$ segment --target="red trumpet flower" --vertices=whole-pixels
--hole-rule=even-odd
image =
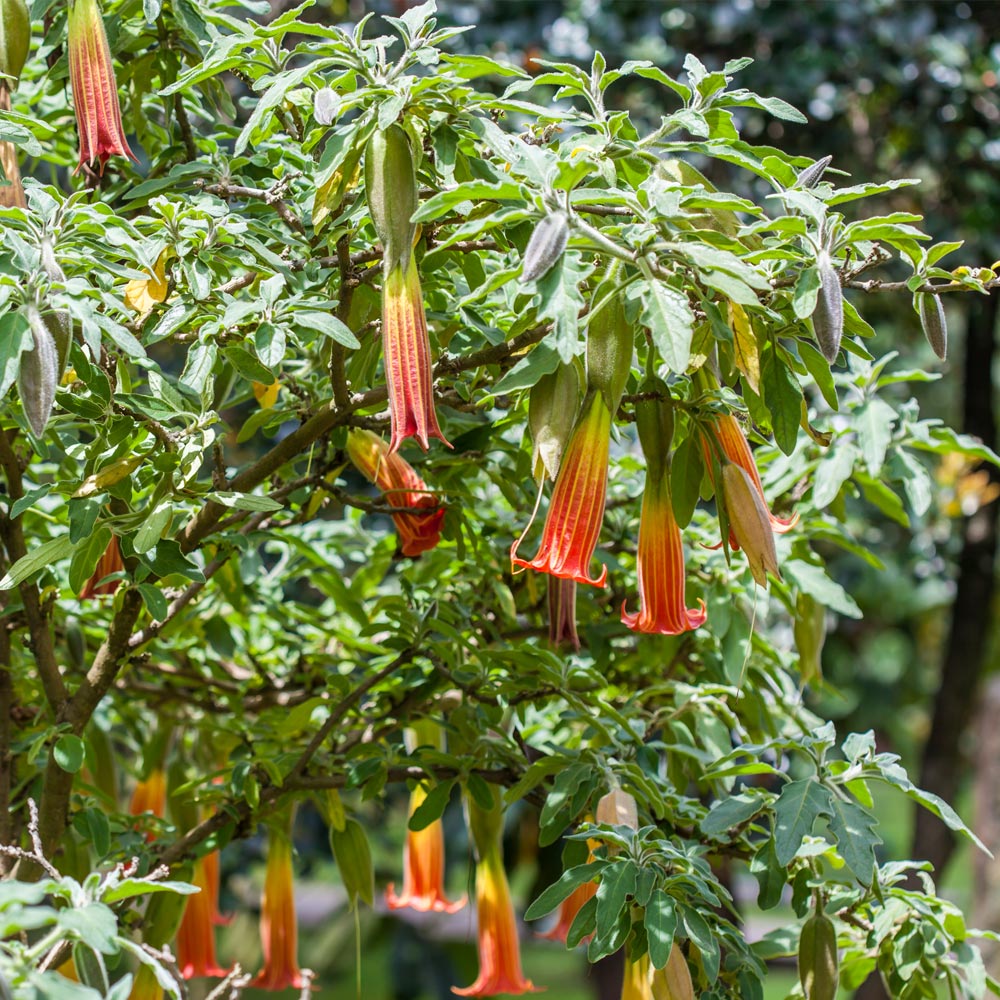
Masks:
[[[386,500],[391,506],[403,508],[427,508],[427,513],[401,513],[392,515],[399,535],[403,554],[412,557],[435,547],[440,539],[440,530],[445,512],[421,478],[405,460],[386,446],[380,437],[370,431],[355,429],[349,433],[347,447],[349,457],[363,475],[382,489]]]
[[[393,884],[387,885],[386,902],[390,909],[410,908],[422,912],[428,911],[454,913],[466,905],[465,897],[455,902],[448,901],[444,891],[444,844],[443,825],[439,819],[418,831],[408,830],[404,852],[404,876],[403,891],[400,896],[395,893]],[[411,793],[409,811],[411,816],[427,796],[427,786],[423,783],[418,783]]]
[[[564,644],[578,652],[581,648],[581,642],[577,631],[576,614],[576,592],[577,584],[575,580],[565,579],[550,576],[548,580],[549,640],[552,647],[558,649]]]
[[[641,513],[638,547],[638,578],[640,597],[640,612],[629,614],[622,605],[622,623],[636,632],[675,635],[698,628],[707,618],[704,602],[700,601],[700,609],[687,609],[685,598],[685,572],[681,533],[674,516],[669,491],[669,481],[666,475],[651,483],[648,471]]]
[[[559,468],[538,554],[531,562],[517,557],[517,550],[523,535],[512,545],[511,556],[513,566],[534,569],[560,578],[603,587],[607,576],[607,567],[603,567],[597,579],[589,576],[589,568],[601,530],[606,498],[611,419],[612,415],[601,393],[592,391],[584,406]]]
[[[228,971],[219,967],[216,959],[214,926],[215,898],[210,880],[211,876],[210,866],[206,865],[204,857],[195,861],[192,882],[200,891],[188,897],[179,929],[176,944],[178,968],[185,979],[204,977],[224,977]]]
[[[139,162],[129,147],[123,131],[117,85],[102,16],[97,0],[71,0],[68,22],[68,55],[74,107],[79,132],[80,152],[77,172],[85,165],[98,160],[101,174],[108,159],[113,155],[123,155]]]

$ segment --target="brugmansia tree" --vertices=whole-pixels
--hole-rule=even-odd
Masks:
[[[531,992],[500,846],[506,809],[537,805],[540,844],[564,843],[564,874],[528,907],[529,920],[560,910],[553,936],[597,959],[625,949],[624,998],[762,997],[768,959],[797,955],[802,994],[822,1000],[880,970],[893,996],[981,996],[989,985],[972,932],[920,863],[882,857],[873,799],[897,789],[976,840],[946,803],[919,790],[869,733],[839,737],[806,707],[827,629],[859,609],[823,566],[834,548],[877,563],[862,526],[871,507],[904,521],[929,510],[933,454],[997,457],[918,412],[906,384],[934,377],[868,353],[869,327],[848,290],[906,295],[939,357],[947,345],[940,295],[995,289],[991,270],[940,268],[957,243],[928,244],[899,179],[867,181],[739,138],[747,114],[803,120],[789,104],[733,85],[748,59],[712,71],[689,55],[680,80],[648,62],[543,65],[535,76],[483,56],[455,54],[457,29],[437,25],[433,2],[347,30],[306,18],[308,4],[258,22],[268,5],[192,0],[37,5],[34,27],[21,0],[0,0],[3,247],[0,253],[0,460],[5,490],[0,513],[0,840],[2,851],[0,986],[22,997],[183,997],[186,977],[227,975],[232,997],[252,978],[217,959],[219,850],[264,828],[268,843],[259,988],[308,987],[296,953],[292,825],[295,808],[311,800],[329,824],[331,847],[352,905],[374,902],[371,820],[393,786],[410,789],[409,832],[388,906],[451,911],[463,903],[444,892],[442,812],[461,793],[474,852],[480,974],[460,995]],[[761,909],[789,900],[797,920],[750,945],[724,875],[740,864],[757,878]],[[631,73],[661,86],[666,114],[647,135],[608,102],[616,81]],[[719,189],[700,170],[714,160],[732,181]]]

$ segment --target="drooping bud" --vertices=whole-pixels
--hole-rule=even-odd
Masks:
[[[418,192],[415,166],[409,139],[403,128],[394,123],[387,130],[376,130],[369,140],[365,154],[365,174],[366,196],[374,227],[383,247],[383,268],[386,274],[398,265],[406,272],[416,232],[416,225],[410,221],[417,208]]]
[[[0,0],[0,76],[0,88],[6,88],[12,91],[16,89],[30,46],[31,36],[30,14],[24,0]]]
[[[946,319],[940,295],[929,293],[917,293],[915,297],[922,328],[928,342],[939,359],[945,360],[947,355],[948,336]]]
[[[810,189],[815,187],[821,179],[826,169],[832,161],[832,155],[826,155],[800,171],[793,186],[799,189]]]
[[[767,587],[767,571],[780,578],[774,539],[767,507],[748,474],[742,467],[727,461],[722,467],[723,498],[731,529],[741,548],[745,551],[752,575],[759,585]]]
[[[839,275],[833,267],[829,255],[825,250],[817,254],[817,268],[820,280],[815,311],[812,316],[813,327],[818,344],[825,359],[831,364],[836,361],[843,333],[844,321],[843,295]]]
[[[694,1000],[695,996],[694,987],[689,967],[679,946],[675,941],[672,945],[667,965],[654,973],[652,985],[653,1000]]]
[[[43,435],[53,407],[59,379],[57,345],[36,304],[28,302],[23,309],[32,337],[32,348],[22,355],[17,380],[18,389],[25,415],[33,433],[39,438]]]
[[[819,911],[807,919],[801,931],[798,956],[798,968],[800,981],[806,1000],[834,1000],[837,994],[839,977],[836,929],[830,919]]]
[[[614,414],[617,410],[629,376],[634,348],[634,328],[627,322],[621,295],[614,294],[590,317],[587,330],[587,377],[589,386],[600,391],[610,412]],[[608,289],[605,282],[595,291],[595,298],[599,300]]]
[[[633,830],[639,830],[637,803],[633,796],[619,788],[614,788],[598,801],[595,812],[596,823],[617,826],[625,826]]]
[[[68,360],[72,330],[72,324],[69,312],[61,309],[43,313],[43,319],[55,341],[58,355],[58,372],[61,377]],[[42,235],[39,247],[41,268],[51,282],[65,285],[66,276],[56,257],[51,239],[48,235]]]
[[[559,261],[567,246],[569,235],[568,217],[564,211],[556,211],[546,216],[537,223],[525,250],[521,280],[522,284],[540,279]]]
[[[574,363],[560,364],[556,371],[542,377],[529,392],[528,421],[533,444],[533,456],[532,467],[536,479],[556,478],[563,452],[574,428],[579,408],[582,387],[579,370]]]
[[[68,22],[68,53],[74,108],[78,126],[80,150],[77,172],[85,165],[98,160],[100,173],[111,155],[123,155],[139,162],[126,140],[122,123],[117,85],[103,19],[97,0],[71,0]]]

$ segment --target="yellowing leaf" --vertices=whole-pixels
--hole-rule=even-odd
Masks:
[[[161,303],[167,298],[168,285],[165,275],[165,269],[167,261],[173,252],[165,249],[158,257],[152,273],[148,279],[132,279],[127,283],[124,296],[126,305],[141,315],[148,314],[156,304]]]
[[[749,385],[754,392],[760,394],[760,367],[759,346],[746,311],[738,303],[729,302],[729,317],[734,336],[734,350],[736,366],[746,378]]]
[[[280,391],[280,382],[276,380],[270,385],[255,381],[252,385],[253,393],[259,405],[263,409],[271,409],[275,404]]]
[[[132,472],[142,461],[143,455],[134,455],[109,464],[86,478],[73,496],[77,498],[89,496],[101,491],[119,482]]]

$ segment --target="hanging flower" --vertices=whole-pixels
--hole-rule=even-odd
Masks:
[[[377,129],[372,135],[365,152],[365,174],[366,196],[373,223],[383,247],[382,336],[391,423],[390,452],[395,452],[407,437],[415,437],[425,452],[429,446],[429,437],[435,437],[449,445],[438,425],[434,404],[429,342],[419,274],[413,250],[418,228],[410,221],[417,207],[419,192],[410,141],[403,127],[393,123],[385,130]]]
[[[400,265],[387,272],[383,285],[383,318],[382,335],[391,422],[390,452],[395,452],[407,437],[415,437],[425,452],[429,446],[429,437],[436,437],[450,447],[438,424],[434,403],[430,357],[430,347],[419,275],[415,259],[411,254],[407,267]]]
[[[123,571],[124,567],[117,536],[112,534],[111,539],[99,560],[94,572],[84,585],[79,595],[79,599],[84,600],[100,595],[114,595],[121,583],[121,579],[105,580],[105,578]]]
[[[277,379],[269,384],[253,381],[252,386],[253,395],[261,409],[272,409],[276,403],[281,388],[281,384]]]
[[[709,429],[728,461],[743,469],[766,509],[766,500],[762,484],[750,446],[736,418],[731,414],[724,414],[713,417],[708,424]],[[799,517],[797,513],[788,519],[778,518],[767,510],[768,520],[773,531],[779,535],[791,530],[798,523]],[[709,443],[703,440],[703,448],[705,452],[710,473],[713,468],[712,455]],[[741,544],[731,530],[729,540],[730,548],[739,549]]]
[[[487,810],[478,805],[470,796],[466,798],[470,828],[476,851],[476,886],[478,933],[479,974],[473,984],[465,988],[452,987],[452,992],[460,996],[487,997],[499,994],[521,994],[539,991],[532,982],[524,977],[521,964],[517,924],[502,856],[503,814],[499,791],[492,787],[493,807]]]
[[[566,644],[576,651],[581,650],[581,644],[577,630],[576,617],[576,596],[577,584],[574,580],[548,576],[549,640],[554,649]]]
[[[400,896],[395,893],[393,884],[387,885],[386,902],[390,909],[410,908],[422,912],[430,911],[453,913],[465,906],[465,897],[455,902],[448,901],[444,891],[444,836],[442,823],[439,818],[419,831],[407,830],[404,852],[404,876],[403,891]],[[429,787],[421,781],[414,788],[410,797],[409,812],[411,816],[426,798]]]
[[[157,817],[162,817],[165,811],[166,799],[166,774],[162,768],[157,767],[152,770],[147,778],[137,782],[129,806],[129,811],[131,815],[139,817],[150,813]],[[154,834],[150,832],[146,834],[147,840],[153,840]]]
[[[201,891],[190,895],[187,899],[176,941],[177,964],[184,979],[204,977],[224,977],[228,971],[219,967],[216,958],[214,920],[215,900],[210,881],[210,872],[203,857],[195,861],[191,882]]]
[[[98,160],[100,173],[111,155],[123,155],[139,162],[129,147],[123,131],[117,85],[102,16],[97,0],[71,0],[68,22],[68,53],[74,108],[78,126],[80,152],[77,170]]]
[[[156,974],[150,966],[142,964],[137,971],[130,991],[128,1000],[164,1000],[164,990],[157,979]]]
[[[201,859],[203,865],[207,890],[211,897],[211,921],[214,926],[227,925],[231,922],[231,918],[222,914],[219,908],[220,886],[220,875],[219,852],[215,850],[207,854]]]
[[[623,602],[622,621],[629,629],[642,633],[676,635],[696,629],[706,621],[707,615],[703,600],[698,609],[687,609],[685,597],[685,569],[681,533],[674,516],[669,490],[669,476],[663,475],[656,481],[650,481],[650,470],[647,470],[647,480],[643,495],[638,544],[638,582],[640,597],[640,612],[627,613]]]
[[[277,991],[291,987],[302,988],[304,980],[297,963],[297,921],[294,898],[292,860],[292,848],[289,817],[285,828],[271,827],[269,831],[268,851],[260,926],[265,965],[252,985],[261,989]]]
[[[589,569],[601,530],[606,497],[611,419],[612,415],[600,392],[591,391],[560,464],[538,554],[531,562],[517,557],[517,550],[523,535],[512,545],[511,556],[513,566],[534,569],[560,578],[603,587],[607,576],[607,567],[603,567],[597,579],[589,576]]]
[[[445,512],[421,478],[405,459],[392,451],[379,436],[367,430],[352,429],[348,436],[347,450],[352,462],[369,481],[379,486],[390,506],[402,508],[427,508],[427,513],[401,513],[392,515],[399,536],[403,554],[412,557],[435,547],[440,539],[440,531]]]
[[[626,959],[623,980],[621,1000],[653,1000],[652,977],[652,970],[648,954],[635,961]]]

